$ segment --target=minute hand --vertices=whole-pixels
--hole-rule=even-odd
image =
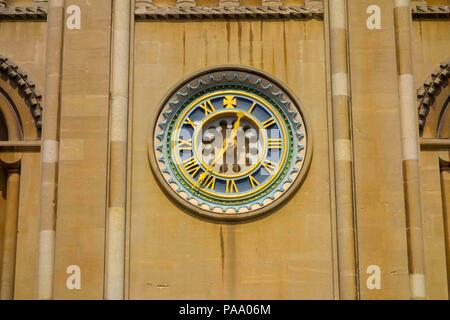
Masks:
[[[241,119],[243,118],[244,114],[243,112],[239,112],[238,115],[237,119],[235,123],[232,131],[230,135],[225,141],[224,145],[222,149],[211,164],[209,165],[209,169],[210,169],[215,166],[215,165],[225,153],[228,149],[229,147],[234,146],[235,142],[236,141],[234,141],[237,135],[238,130],[240,126]]]
[[[238,112],[238,116],[231,133],[229,138],[225,139],[225,142],[223,147],[211,164],[205,168],[205,172],[202,173],[196,183],[193,187],[194,189],[198,187],[199,184],[203,182],[203,181],[208,175],[212,170],[212,169],[215,165],[223,156],[228,149],[229,147],[234,146],[235,142],[234,139],[236,138],[238,130],[240,126],[240,122],[242,118],[246,115],[242,112]]]

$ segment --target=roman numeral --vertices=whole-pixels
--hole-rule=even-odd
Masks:
[[[262,123],[263,127],[266,128],[266,129],[275,124],[275,119],[273,118],[271,118],[267,120]]]
[[[227,180],[226,185],[226,193],[237,193],[239,192],[235,182],[234,180]]]
[[[196,123],[189,118],[188,117],[185,121],[185,124],[190,125],[195,129],[196,125]]]
[[[254,188],[258,186],[259,184],[260,186],[260,182],[254,178],[254,177],[250,175],[249,178],[250,182],[252,186],[252,188]]]
[[[263,165],[263,166],[269,173],[275,170],[277,166],[278,165],[268,160],[265,160],[262,165]]]
[[[210,175],[205,172],[205,173],[201,175],[198,181],[198,183],[202,184],[203,186],[212,190],[216,189],[215,188],[216,179],[215,177]]]
[[[192,157],[188,159],[184,161],[183,160],[183,165],[184,165],[186,170],[190,175],[194,176],[197,174],[200,169],[200,167],[197,163],[194,157]]]
[[[268,142],[269,149],[282,149],[282,139],[269,139]]]
[[[200,108],[204,110],[206,116],[216,111],[216,110],[210,101],[208,101],[206,102],[201,105],[200,104]]]
[[[256,106],[256,102],[255,101],[251,107],[248,112],[251,113],[253,112]]]
[[[192,139],[190,139],[186,141],[182,139],[179,139],[178,144],[179,151],[180,150],[192,150]]]

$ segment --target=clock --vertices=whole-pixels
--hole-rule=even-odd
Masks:
[[[311,134],[306,122],[305,113],[297,99],[278,81],[259,71],[240,67],[220,67],[194,75],[184,81],[171,91],[161,105],[160,111],[156,114],[149,139],[149,157],[151,166],[158,182],[172,199],[191,212],[209,218],[227,220],[249,219],[271,212],[284,203],[299,187],[307,172],[312,153],[311,142]]]

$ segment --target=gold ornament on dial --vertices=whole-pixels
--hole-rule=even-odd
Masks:
[[[164,104],[155,123],[150,143],[150,162],[159,182],[174,199],[192,212],[211,218],[231,220],[248,219],[271,211],[283,202],[299,185],[304,175],[311,156],[309,145],[310,138],[307,130],[303,112],[293,98],[276,82],[267,80],[266,76],[257,72],[252,73],[241,70],[217,70],[196,77],[187,81],[171,94]]]

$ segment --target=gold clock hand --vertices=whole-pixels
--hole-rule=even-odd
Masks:
[[[209,171],[206,171],[202,173],[199,177],[199,178],[195,184],[194,183],[193,189],[196,189],[199,185],[201,183],[206,179],[208,172]]]
[[[211,171],[217,162],[223,155],[227,150],[229,146],[228,147],[228,142],[226,138],[226,143],[219,154],[218,154],[214,160],[209,166],[205,166],[205,171],[201,174],[200,174],[199,178],[193,187],[195,190],[199,185],[199,184],[203,182]]]
[[[238,129],[239,129],[241,120],[244,116],[245,115],[244,112],[240,111],[239,110],[237,119],[234,125],[234,127],[230,135],[229,141],[230,140],[234,140],[236,138]]]
[[[235,139],[237,135],[238,130],[240,126],[241,119],[245,116],[244,112],[240,111],[239,110],[237,119],[235,123],[232,131],[229,138],[225,139],[225,141],[224,145],[221,150],[213,161],[209,166],[206,166],[205,171],[201,174],[200,174],[199,178],[195,184],[194,183],[193,189],[196,189],[204,180],[212,170],[212,169],[219,160],[221,158],[222,158],[225,153],[228,149],[230,147],[235,145],[236,143]],[[229,143],[232,142],[232,144]]]
[[[240,126],[240,123],[242,118],[245,114],[243,112],[239,112],[238,115],[237,119],[235,123],[232,131],[229,138],[225,139],[225,141],[224,145],[222,149],[211,164],[209,165],[209,169],[210,168],[214,167],[217,162],[224,154],[228,149],[230,147],[235,145],[235,141],[234,141],[237,135],[237,132]]]

